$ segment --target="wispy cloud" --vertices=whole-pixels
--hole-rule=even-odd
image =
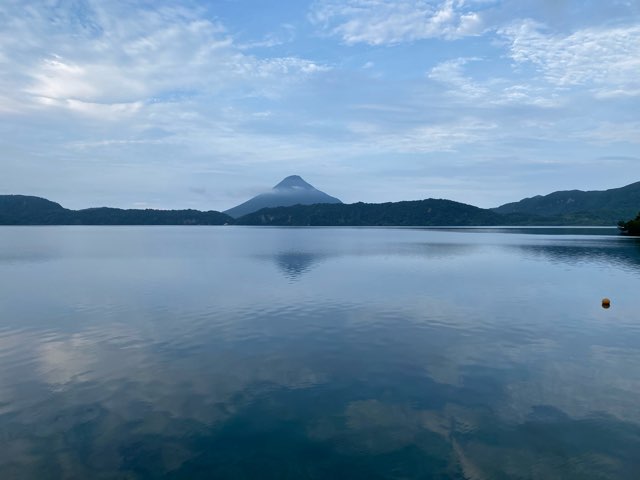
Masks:
[[[4,18],[21,18],[25,20],[9,22],[0,38],[0,58],[5,67],[11,66],[15,73],[1,78],[3,90],[14,92],[14,98],[21,98],[27,108],[34,105],[65,107],[80,113],[95,111],[91,105],[137,103],[184,95],[221,93],[247,95],[272,95],[289,82],[304,76],[327,70],[327,66],[295,56],[258,58],[243,52],[223,26],[215,21],[198,15],[199,11],[161,5],[152,9],[141,6],[126,9],[116,2],[87,1],[48,8],[45,3],[25,9],[15,1],[0,6],[0,15]],[[15,39],[21,39],[22,45],[15,44]],[[131,109],[117,109],[126,113]]]
[[[561,34],[550,32],[542,25],[525,19],[499,31],[508,40],[511,58],[518,64],[531,64],[541,73],[548,82],[559,87],[584,86],[603,96],[630,95],[640,94],[640,25],[635,24],[626,26],[596,27],[584,28],[568,34]]]
[[[428,74],[428,78],[449,86],[454,94],[464,98],[466,100],[475,100],[488,97],[489,88],[480,84],[465,74],[464,67],[468,62],[481,60],[477,58],[456,58],[438,64],[431,69]]]
[[[455,122],[426,125],[418,125],[398,131],[391,131],[388,125],[378,125],[371,123],[351,123],[348,127],[355,136],[352,140],[354,146],[358,145],[359,153],[417,153],[450,152],[455,151],[461,146],[482,141],[489,138],[490,132],[496,129],[497,125],[493,123],[474,118],[462,118]]]
[[[373,45],[392,44],[430,38],[446,38],[450,39],[479,34],[483,29],[483,20],[480,12],[472,10],[468,2],[461,0],[430,1],[424,0],[349,0],[345,1],[319,0],[313,6],[310,15],[311,21],[322,28],[326,33],[340,37],[346,44],[365,43]]]
[[[524,106],[530,106],[544,108],[551,108],[560,106],[564,101],[555,91],[543,88],[525,79],[518,79],[508,78],[503,76],[491,78],[487,80],[476,80],[465,71],[465,66],[471,62],[483,62],[482,58],[468,58],[462,57],[439,63],[428,72],[427,77],[431,80],[437,82],[446,87],[445,94],[451,99],[477,107]]]
[[[608,121],[600,124],[592,130],[585,132],[582,136],[584,139],[592,143],[599,144],[609,145],[613,143],[628,143],[640,145],[640,122],[637,121],[624,123]],[[628,160],[630,157],[620,157]]]

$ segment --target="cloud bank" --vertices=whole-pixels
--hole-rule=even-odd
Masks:
[[[346,201],[386,201],[436,196],[490,206],[557,189],[615,187],[640,178],[637,160],[637,112],[640,106],[640,11],[633,4],[615,1],[605,7],[573,1],[559,3],[486,0],[317,0],[305,4],[284,2],[267,9],[260,3],[210,2],[68,0],[23,2],[7,0],[0,7],[0,192],[42,195],[74,208],[99,205],[226,209],[290,174],[298,174]]]

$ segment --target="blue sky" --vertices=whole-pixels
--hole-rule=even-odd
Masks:
[[[73,209],[94,206],[226,209],[277,183],[284,175],[299,174],[317,187],[348,202],[375,202],[442,197],[486,207],[560,189],[607,189],[640,180],[640,1],[499,0],[437,0],[193,1],[3,0],[0,4],[0,192],[45,196]]]

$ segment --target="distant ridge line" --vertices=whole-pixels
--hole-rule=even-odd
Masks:
[[[236,218],[220,211],[133,209],[123,209],[104,207],[75,210],[67,209],[57,203],[40,197],[23,195],[0,195],[0,225],[266,225],[307,226],[568,226],[615,226],[619,220],[634,219],[640,210],[640,181],[623,187],[601,191],[585,191],[576,190],[555,192],[548,195],[532,197],[491,209],[485,209],[446,199],[432,199],[371,204],[363,203],[344,204],[337,199],[332,203],[299,204],[260,209]],[[318,191],[297,175],[286,178],[274,187],[286,190],[297,189]]]

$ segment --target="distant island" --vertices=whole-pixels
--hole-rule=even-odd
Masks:
[[[44,198],[20,195],[0,195],[0,225],[248,225],[301,226],[561,226],[602,226],[629,225],[623,231],[635,235],[638,219],[626,222],[620,220],[634,217],[640,209],[640,181],[620,188],[601,191],[562,191],[526,199],[491,209],[485,209],[445,199],[431,199],[373,204],[362,203],[344,204],[338,199],[316,189],[297,175],[286,178],[272,189],[224,212],[215,211],[97,208],[71,210]]]

